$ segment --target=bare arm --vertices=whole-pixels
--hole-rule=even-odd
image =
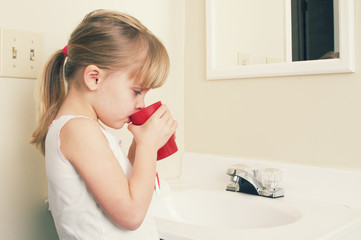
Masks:
[[[129,129],[133,133],[136,143],[134,154],[133,169],[132,174],[128,180],[126,176],[113,154],[104,136],[96,122],[86,119],[74,119],[70,121],[63,127],[60,137],[62,142],[61,147],[62,152],[67,159],[72,163],[84,180],[87,186],[98,203],[109,217],[118,225],[130,230],[137,229],[143,221],[150,203],[153,194],[157,151],[175,131],[176,123],[167,112],[166,107],[164,107],[151,117],[147,123],[141,126],[137,126],[129,125]]]
[[[135,155],[136,143],[134,139],[133,140],[128,152],[128,158],[131,164],[133,165],[135,157]]]

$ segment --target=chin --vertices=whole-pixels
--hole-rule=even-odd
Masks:
[[[118,130],[124,127],[125,123],[118,123],[120,124],[115,124],[117,125],[113,127],[113,128]]]
[[[113,129],[120,130],[118,129],[124,128],[122,127],[126,124],[122,121],[120,123],[120,121],[118,122],[108,123],[104,123],[105,125]]]

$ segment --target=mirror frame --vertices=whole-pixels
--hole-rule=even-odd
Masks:
[[[206,0],[206,70],[207,80],[243,78],[264,77],[283,76],[302,75],[319,74],[342,73],[346,73],[355,72],[354,20],[354,0],[339,0],[339,40],[340,58],[334,59],[313,60],[292,62],[292,40],[291,17],[291,0],[284,0],[285,4],[285,12],[286,58],[286,62],[278,63],[263,64],[239,66],[221,67],[216,67],[216,57],[215,38],[216,34],[215,23],[216,18],[215,13],[215,0]]]

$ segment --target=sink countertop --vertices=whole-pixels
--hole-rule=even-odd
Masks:
[[[265,228],[244,229],[217,227],[209,227],[169,221],[155,217],[162,238],[169,240],[202,239],[206,240],[217,239],[274,239],[310,240],[317,239],[327,240],[346,239],[354,240],[361,239],[361,172],[307,166],[245,159],[231,158],[219,156],[190,153],[184,153],[182,164],[182,172],[180,178],[165,181],[161,181],[162,191],[161,195],[165,195],[187,190],[199,191],[206,190],[217,192],[223,192],[230,181],[225,171],[234,164],[242,163],[256,169],[262,169],[270,167],[280,169],[283,175],[281,187],[285,189],[285,197],[276,199],[267,199],[267,201],[276,201],[280,203],[290,205],[298,209],[302,215],[301,219],[293,223],[281,226]],[[263,197],[240,193],[232,192],[242,198],[248,199],[263,198]]]

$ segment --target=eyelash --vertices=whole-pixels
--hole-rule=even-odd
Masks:
[[[135,95],[141,95],[142,93],[142,92],[138,90],[134,90]]]

